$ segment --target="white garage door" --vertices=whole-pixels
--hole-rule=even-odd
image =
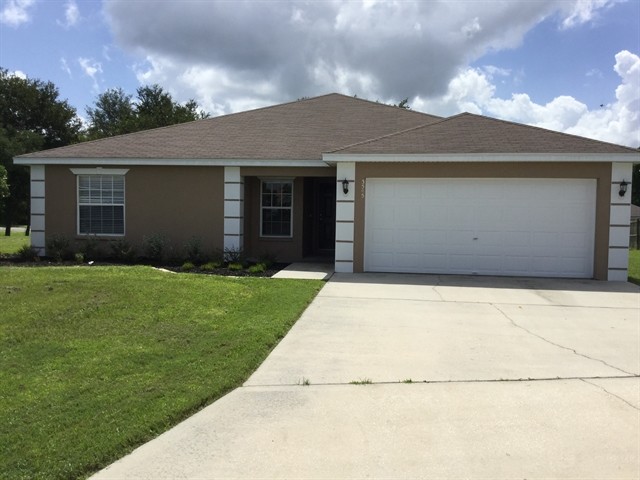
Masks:
[[[399,272],[591,278],[593,274],[596,186],[596,180],[569,179],[368,179],[366,185],[364,269],[373,272]]]

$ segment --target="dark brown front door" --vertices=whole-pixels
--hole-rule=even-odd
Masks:
[[[303,233],[304,255],[308,257],[320,256],[325,257],[333,256],[335,247],[336,179],[323,177],[305,178],[304,189],[304,228]]]

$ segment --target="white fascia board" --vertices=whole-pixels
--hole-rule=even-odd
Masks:
[[[44,158],[30,157],[28,158],[14,158],[14,164],[21,165],[67,165],[134,166],[219,166],[256,167],[330,167],[324,160],[285,160],[227,159],[171,159],[117,158]]]
[[[630,153],[619,154],[515,154],[490,154],[485,153],[469,154],[337,154],[323,154],[323,159],[329,166],[344,162],[367,162],[374,163],[415,162],[443,162],[486,162],[490,163],[501,162],[585,162],[589,163],[604,162],[633,163],[640,163],[640,154]]]

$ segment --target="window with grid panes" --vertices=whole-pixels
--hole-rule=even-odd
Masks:
[[[78,234],[109,235],[124,235],[125,175],[78,175]]]
[[[287,180],[283,180],[271,181],[263,180],[261,184],[261,235],[267,237],[292,237],[292,232],[293,181]]]

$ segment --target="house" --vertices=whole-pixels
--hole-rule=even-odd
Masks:
[[[123,239],[139,245],[145,235],[163,233],[179,246],[195,235],[212,248],[243,251],[250,256],[271,255],[285,262],[321,257],[334,259],[337,272],[400,272],[588,278],[625,281],[627,277],[631,168],[640,161],[640,153],[630,148],[466,113],[443,118],[337,94],[331,94],[299,101],[19,156],[14,163],[31,166],[32,243],[44,255],[47,236],[60,234],[79,241],[92,234],[102,239]]]

